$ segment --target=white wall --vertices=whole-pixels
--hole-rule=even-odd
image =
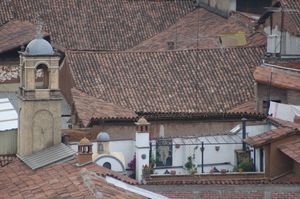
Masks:
[[[120,162],[115,159],[111,157],[107,157],[109,156],[105,157],[102,157],[101,159],[101,157],[95,161],[96,164],[100,166],[104,166],[102,165],[106,162],[109,162],[111,165],[111,170],[118,172],[124,172],[123,169],[123,168]]]
[[[242,144],[215,144],[213,145],[204,145],[205,148],[204,153],[204,164],[210,164],[219,163],[230,162],[230,165],[217,165],[215,166],[218,170],[225,169],[231,171],[236,163],[236,158],[235,149],[242,149]],[[198,169],[198,173],[201,173],[201,147],[200,142],[195,139],[187,139],[183,142],[184,138],[173,138],[173,150],[172,167],[177,167],[183,166],[187,161],[188,156],[193,156],[195,154],[194,164],[199,165]],[[122,140],[118,141],[109,141],[109,148],[110,152],[122,152],[124,156],[125,160],[125,168],[128,168],[128,164],[133,158],[136,149],[134,140]],[[271,125],[267,124],[261,124],[257,125],[252,125],[246,126],[246,131],[248,134],[248,136],[253,136],[270,130]],[[207,136],[210,140],[215,140],[215,138],[220,142],[233,142],[228,138],[224,140],[221,136],[214,136],[214,138]],[[171,168],[167,171],[176,170],[176,174],[187,174],[187,170],[180,168]],[[199,145],[182,145],[178,148],[175,147],[175,143],[199,143]],[[155,145],[155,141],[152,141],[152,154],[155,159],[156,152]],[[157,174],[163,174],[167,169],[158,169],[154,171]],[[207,166],[203,168],[205,173],[209,172],[213,166]],[[97,144],[95,141],[93,144],[93,153],[97,153]],[[259,153],[256,153],[257,165],[259,165]],[[77,151],[77,145],[71,145],[72,148]],[[242,137],[241,132],[243,131],[240,129],[238,133],[239,137]],[[141,151],[139,154],[145,153],[150,154],[145,151]],[[220,147],[219,151],[216,151],[216,146]],[[195,150],[193,149],[197,146],[199,147]],[[242,140],[239,141],[242,143]],[[204,137],[200,138],[203,139]]]
[[[254,136],[268,131],[271,130],[271,125],[269,124],[260,124],[258,125],[249,125],[247,126],[246,124],[246,132],[248,136]],[[242,133],[242,131],[239,132]]]
[[[300,55],[300,37],[298,36],[293,35],[288,32],[283,32],[281,44],[282,45],[281,50],[282,50],[281,54],[284,55]],[[275,34],[279,36],[279,39],[281,39],[281,32],[278,27],[277,25],[276,27],[272,29],[272,34]],[[264,28],[265,33],[268,35],[270,34],[270,26],[268,26]]]
[[[133,159],[135,152],[135,141],[131,140],[122,140],[120,141],[110,141],[109,146],[110,153],[111,152],[122,152],[124,156],[125,160],[125,168],[128,168],[128,163]]]
[[[128,168],[128,163],[133,159],[135,152],[135,141],[131,140],[121,140],[119,141],[110,141],[109,144],[109,151],[112,152],[122,152],[124,156],[125,162],[125,168]],[[92,149],[93,153],[97,153],[97,142],[93,142],[93,144]],[[72,143],[74,144],[70,144],[71,148],[76,151],[78,151],[78,148],[77,143]]]

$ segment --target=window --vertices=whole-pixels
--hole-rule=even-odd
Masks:
[[[105,162],[103,165],[103,167],[108,168],[106,169],[111,169],[111,164],[109,162]]]
[[[98,144],[98,150],[97,148],[98,153],[102,153],[103,151],[103,144]]]
[[[48,67],[46,65],[42,64],[41,64],[37,66],[35,72],[35,88],[38,89],[48,89],[49,87],[49,76]]]
[[[162,139],[164,138],[156,140],[156,166],[172,166],[172,158],[173,160],[172,154],[173,150],[172,145],[172,139]]]

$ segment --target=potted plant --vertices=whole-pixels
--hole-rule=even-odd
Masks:
[[[189,160],[184,164],[186,165],[184,165],[187,170],[188,170],[189,174],[195,174],[196,172],[196,166],[194,163],[193,165],[192,158],[190,155],[187,159]]]
[[[254,171],[254,168],[252,159],[249,159],[245,160],[236,166],[234,167],[233,171],[238,172],[250,172]]]
[[[153,174],[153,168],[150,166],[146,164],[144,165],[143,166],[143,171],[142,169],[144,179],[149,179],[151,174]]]
[[[226,169],[222,169],[220,170],[221,174],[226,174],[228,171]]]

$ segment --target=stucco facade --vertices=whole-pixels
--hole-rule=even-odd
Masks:
[[[228,132],[238,124],[242,121],[221,121],[215,120],[217,121],[151,121],[151,124],[149,128],[150,138],[159,137],[176,137],[196,135],[197,136],[210,135],[214,135],[222,133]],[[112,140],[127,139],[135,139],[135,127],[132,121],[127,123],[105,123],[98,125],[93,126],[90,130],[91,134],[95,136],[101,131],[108,132]]]

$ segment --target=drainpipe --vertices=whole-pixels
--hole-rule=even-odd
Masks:
[[[243,151],[246,151],[246,144],[244,140],[246,139],[246,123],[247,119],[245,118],[240,119],[242,120],[242,139],[243,139],[242,143],[243,147]]]
[[[253,149],[254,161],[253,165],[254,167],[254,172],[256,172],[256,148],[254,147]]]
[[[204,173],[204,142],[201,142],[201,149],[200,147],[201,151],[201,173]]]

